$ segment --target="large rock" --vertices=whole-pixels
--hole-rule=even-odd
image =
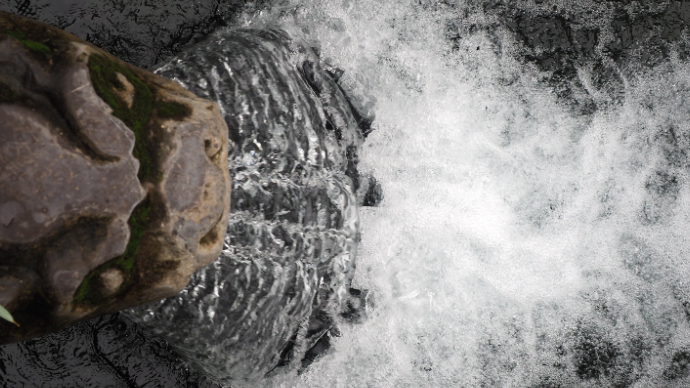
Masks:
[[[0,304],[12,312],[19,328],[0,320],[0,344],[22,340],[62,328],[80,320],[174,295],[187,285],[190,274],[214,261],[220,253],[229,213],[230,180],[227,165],[228,142],[226,126],[215,103],[197,97],[175,83],[132,66],[59,29],[21,17],[0,12],[0,202]]]

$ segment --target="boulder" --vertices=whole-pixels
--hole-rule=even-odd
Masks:
[[[214,261],[220,253],[229,214],[230,182],[227,159],[229,145],[226,125],[216,104],[198,97],[173,82],[130,65],[62,30],[22,17],[0,12],[0,201],[0,303],[12,313],[19,327],[0,320],[0,343],[9,343],[48,333],[85,319],[174,295],[186,286],[192,273]]]

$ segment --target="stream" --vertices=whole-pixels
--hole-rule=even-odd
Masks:
[[[201,1],[174,6],[154,1],[103,1],[99,11],[64,0],[41,3],[22,0],[0,8],[57,24],[142,67],[151,68],[201,41],[210,31],[230,27],[252,28],[279,27],[300,33],[325,61],[344,71],[339,83],[375,108],[376,118],[359,154],[359,173],[376,178],[384,194],[380,205],[359,208],[360,239],[352,288],[366,291],[365,319],[341,323],[327,345],[306,368],[286,370],[252,382],[232,382],[230,386],[299,387],[682,387],[690,385],[690,72],[690,3],[675,1],[582,1],[536,0],[508,2],[497,0],[298,0],[244,3]],[[172,348],[148,330],[117,316],[79,325],[85,337],[112,318],[154,342],[154,350],[133,355],[134,365],[112,355],[108,366],[94,358],[96,366],[48,364],[51,346],[42,339],[29,341],[38,356],[10,344],[0,350],[0,381],[18,381],[17,386],[64,386],[36,383],[40,369],[48,382],[62,374],[83,376],[83,386],[218,386],[205,374],[184,362]],[[109,383],[96,382],[101,370],[111,370]],[[93,341],[84,340],[76,349],[94,350]],[[139,26],[129,34],[118,23]],[[80,15],[93,15],[94,29]],[[33,366],[23,365],[24,360],[40,360]]]

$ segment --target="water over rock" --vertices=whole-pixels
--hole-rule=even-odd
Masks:
[[[53,387],[123,388],[144,387],[161,387],[168,388],[179,387],[218,388],[222,387],[188,365],[166,342],[119,314],[115,313],[84,321],[63,330],[33,339],[0,347],[0,386],[16,388]]]
[[[217,102],[226,121],[234,145],[227,162],[233,178],[231,213],[222,254],[213,264],[195,273],[187,288],[178,295],[147,306],[129,310],[126,315],[165,339],[193,364],[219,381],[253,380],[262,377],[277,367],[299,366],[306,353],[332,328],[348,297],[348,287],[353,274],[358,234],[357,195],[357,151],[364,139],[363,119],[357,119],[347,98],[314,51],[300,40],[297,34],[273,29],[252,30],[222,29],[211,35],[208,39],[161,65],[154,72],[176,81],[197,95]]]
[[[198,95],[215,101],[230,129],[229,157],[221,161],[235,182],[232,197],[224,202],[233,209],[227,227],[222,255],[209,267],[197,273],[180,295],[123,314],[108,315],[73,326],[57,333],[0,348],[0,364],[7,384],[48,383],[60,375],[65,385],[99,386],[103,384],[134,386],[154,381],[170,364],[177,368],[186,368],[179,355],[210,376],[221,381],[252,380],[280,370],[304,366],[326,350],[329,334],[337,335],[335,324],[340,314],[346,321],[358,321],[364,294],[348,289],[353,272],[358,235],[357,202],[374,206],[381,198],[380,187],[372,177],[360,178],[357,168],[359,147],[369,131],[373,113],[359,105],[337,81],[342,72],[323,63],[316,53],[293,34],[275,30],[225,30],[217,32],[206,41],[159,66],[156,73],[174,80]],[[104,75],[114,86],[109,97],[137,110],[137,85],[124,70]],[[90,46],[87,51],[120,65],[147,84],[164,85],[158,93],[182,89],[125,64]],[[141,179],[140,158],[136,146],[127,150],[134,166],[129,173],[143,190],[167,187],[157,179]],[[124,280],[120,272],[109,267],[99,273],[97,290],[102,297]],[[127,350],[131,335],[141,338],[143,348],[166,348],[168,356],[151,361],[151,351],[143,358]],[[184,189],[204,177],[176,164],[174,174]],[[48,362],[35,355],[45,353],[56,363],[56,373],[38,373],[25,378],[25,371]],[[40,28],[13,37],[25,48],[33,42],[41,43]],[[206,379],[190,372],[172,382],[170,386],[185,386]],[[194,234],[204,221],[176,223],[178,233]],[[185,207],[194,190],[182,190],[170,206]],[[174,120],[189,112],[168,109]],[[203,141],[204,151],[213,150],[217,143]],[[99,380],[91,377],[106,370],[113,372]],[[154,94],[153,118],[160,113]],[[206,152],[217,163],[220,153]],[[19,322],[27,320],[11,308]],[[111,328],[127,328],[113,334]],[[107,60],[97,64],[108,69]],[[134,205],[133,215],[142,204]]]
[[[93,0],[11,0],[0,2],[0,10],[38,20],[59,28],[89,42],[127,62],[143,68],[148,69],[157,63],[181,52],[184,47],[195,44],[221,25],[238,17],[241,11],[257,11],[265,8],[263,0],[198,0],[194,1],[176,0],[137,0],[115,1]]]
[[[197,97],[175,83],[128,64],[62,30],[15,15],[0,12],[0,200],[0,303],[12,312],[20,327],[1,320],[0,343],[19,341],[69,326],[77,321],[164,298],[178,293],[188,282],[190,274],[219,257],[229,210],[230,183],[226,160],[228,149],[227,128],[214,103]]]

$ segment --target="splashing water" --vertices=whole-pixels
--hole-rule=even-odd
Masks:
[[[321,54],[346,71],[342,81],[377,103],[375,129],[364,144],[360,167],[378,177],[386,197],[380,207],[360,209],[362,238],[353,286],[371,290],[376,303],[363,325],[341,327],[342,336],[333,340],[333,350],[300,375],[281,376],[264,383],[270,387],[430,387],[685,386],[690,381],[689,270],[690,192],[688,168],[690,72],[687,61],[672,51],[667,60],[650,67],[604,60],[611,73],[603,80],[590,60],[577,61],[573,77],[579,88],[566,100],[546,81],[558,70],[545,70],[522,58],[524,47],[487,9],[487,4],[393,0],[307,1],[284,1],[265,14],[245,16],[243,24],[254,27],[278,22],[285,28],[299,28],[319,46]],[[521,6],[526,13],[550,12],[581,16],[585,27],[598,27],[600,41],[612,40],[611,11],[602,4],[547,2]],[[448,25],[460,26],[460,34],[449,40]],[[601,43],[592,52],[605,58]],[[593,109],[582,109],[587,100]]]

